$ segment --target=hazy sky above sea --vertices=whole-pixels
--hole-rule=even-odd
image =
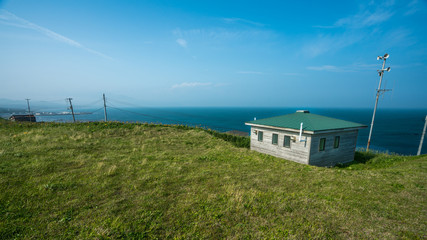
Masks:
[[[420,0],[370,1],[357,0],[335,1],[191,1],[61,0],[0,0],[0,98],[20,100],[55,102],[70,97],[81,103],[90,103],[101,99],[103,92],[112,103],[131,104],[138,106],[254,106],[307,107],[353,107],[373,108],[379,80],[377,72],[383,62],[376,59],[378,55],[390,54],[386,64],[392,70],[384,74],[383,87],[394,89],[380,98],[379,108],[427,108],[427,1]]]

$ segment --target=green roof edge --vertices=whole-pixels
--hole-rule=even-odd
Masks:
[[[356,128],[359,129],[368,127],[362,124],[350,121],[329,117],[324,116],[311,113],[296,112],[294,113],[278,116],[245,122],[247,124],[253,124],[271,127],[287,128],[289,129],[300,130],[300,122],[303,122],[303,129],[307,131],[311,131],[316,132],[321,131],[336,130]]]

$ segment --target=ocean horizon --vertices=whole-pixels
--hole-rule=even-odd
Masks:
[[[321,108],[271,107],[135,107],[131,108],[127,107],[107,107],[107,121],[134,122],[164,124],[176,124],[207,128],[223,132],[234,130],[245,132],[250,134],[250,127],[245,125],[245,122],[253,120],[277,116],[291,113],[301,109],[308,110],[312,113],[316,114],[364,124],[367,128],[359,130],[357,149],[366,148],[367,140],[372,117],[373,109],[363,108]],[[393,153],[404,155],[416,155],[419,145],[424,124],[424,120],[427,113],[427,109],[377,109],[371,141],[371,150],[382,152]],[[75,109],[76,115],[76,121],[84,122],[91,121],[104,121],[104,111],[102,107],[98,109]],[[72,122],[73,120],[71,115],[36,115],[37,122]],[[426,140],[423,145],[422,154],[427,154]],[[61,109],[56,112],[63,112]]]

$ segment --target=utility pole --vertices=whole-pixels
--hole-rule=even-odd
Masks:
[[[389,66],[386,70],[384,67],[385,67],[386,60],[389,56],[390,55],[386,53],[384,56],[378,56],[377,59],[378,60],[382,59],[383,61],[382,68],[381,70],[377,70],[380,77],[379,86],[377,90],[376,96],[376,100],[374,110],[371,124],[370,129],[367,146],[366,151],[368,152],[369,150],[371,137],[373,128],[376,111],[378,103],[379,96],[385,92],[388,91],[392,91],[389,89],[381,89],[382,80],[384,72],[385,71],[389,72],[390,71],[390,67]]]
[[[425,134],[426,130],[427,122],[427,116],[426,114],[425,122],[421,138],[420,143],[417,154],[418,156],[419,154],[420,156],[421,152],[422,147]]]
[[[70,105],[70,107],[69,107],[72,113],[73,119],[74,124],[75,122],[75,117],[73,109],[72,102],[71,103],[72,98],[68,98],[65,100],[68,100]]]
[[[27,101],[28,113],[29,114],[31,114],[29,102],[30,99],[24,99]]]
[[[107,114],[106,105],[106,101],[105,94],[103,94],[104,108],[104,109],[105,122],[107,122]]]

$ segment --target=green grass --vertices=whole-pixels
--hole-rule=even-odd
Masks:
[[[237,139],[216,135],[206,130],[185,127],[140,124],[100,123],[59,124],[51,123],[23,124],[0,121],[0,239],[95,239],[139,238],[213,239],[223,238],[234,239],[259,238],[275,239],[425,239],[427,235],[426,226],[426,202],[427,156],[409,157],[358,152],[354,163],[334,168],[322,168],[303,165],[251,151],[245,147],[245,139]]]

